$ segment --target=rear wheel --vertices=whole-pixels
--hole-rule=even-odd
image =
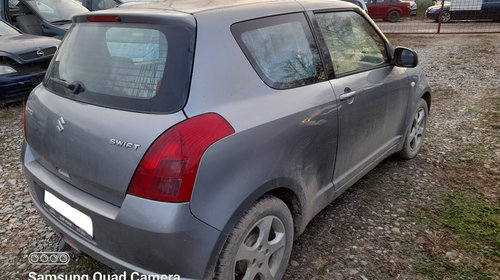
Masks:
[[[415,111],[413,115],[413,118],[408,127],[406,132],[404,145],[402,150],[398,154],[399,157],[403,159],[411,159],[415,157],[418,153],[422,145],[424,139],[427,120],[428,112],[428,107],[426,102],[422,98],[418,103]]]
[[[256,202],[245,214],[240,220],[229,236],[222,252],[217,266],[215,279],[226,280],[250,280],[281,279],[285,271],[291,252],[293,241],[293,221],[292,216],[286,204],[279,199],[273,196],[267,196]]]
[[[398,11],[391,11],[388,15],[387,20],[390,22],[395,22],[399,21],[400,17],[400,15]]]
[[[450,21],[451,19],[451,13],[448,11],[443,11],[443,13],[441,15],[441,21],[442,23],[446,23]]]

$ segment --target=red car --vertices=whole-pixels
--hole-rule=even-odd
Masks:
[[[410,6],[411,6],[410,2],[406,2],[398,0],[365,0],[368,10],[369,16],[373,19],[381,19],[386,20],[392,22],[396,22],[402,17],[406,17],[410,16],[411,10]]]

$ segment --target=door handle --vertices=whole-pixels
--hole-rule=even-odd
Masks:
[[[339,101],[345,101],[350,99],[354,97],[355,95],[356,97],[357,92],[355,91],[351,91],[350,88],[345,88],[344,90],[344,94],[340,95],[339,99],[341,100]]]

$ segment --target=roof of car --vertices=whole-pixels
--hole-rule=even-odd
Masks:
[[[329,0],[165,0],[146,3],[142,2],[134,4],[128,3],[116,8],[96,11],[90,13],[97,16],[107,16],[118,15],[125,21],[135,22],[164,23],[166,18],[170,18],[178,23],[182,22],[190,26],[195,26],[203,23],[204,26],[212,25],[220,27],[237,22],[260,17],[264,17],[273,15],[300,12],[306,10],[349,9],[359,9],[359,7],[348,2]],[[73,22],[86,22],[89,14],[82,14],[77,16],[73,17]]]
[[[168,0],[164,1],[156,1],[147,3],[141,2],[136,2],[142,8],[148,8],[170,10],[192,14],[213,11],[218,11],[226,9],[245,6],[254,7],[265,5],[268,3],[281,3],[285,5],[289,4],[300,6],[304,4],[314,5],[314,3],[323,4],[328,3],[333,7],[346,7],[345,2],[325,0],[290,0]],[[123,8],[133,7],[137,5],[124,5]]]

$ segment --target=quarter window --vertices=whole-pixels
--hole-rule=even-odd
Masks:
[[[357,72],[383,65],[388,62],[388,58],[386,48],[383,40],[371,25],[362,16],[355,12],[338,12],[322,13],[316,14],[319,26],[330,55],[335,73],[337,75],[341,75],[353,72]]]
[[[261,78],[268,86],[278,89],[284,89],[296,87],[314,83],[325,78],[319,55],[319,53],[306,20],[303,14],[291,14],[285,15],[253,20],[233,25],[231,29],[237,41],[254,68]]]

